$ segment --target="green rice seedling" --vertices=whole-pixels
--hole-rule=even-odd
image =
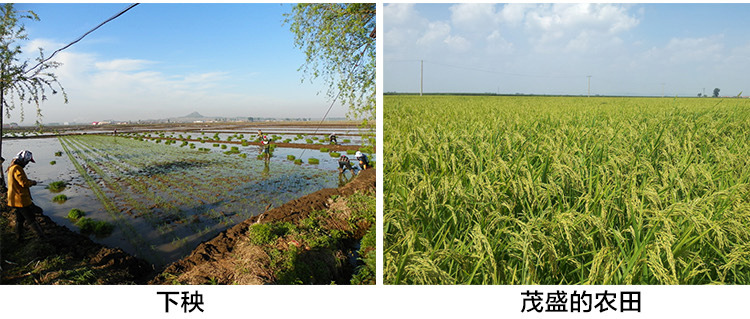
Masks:
[[[54,154],[54,156],[59,157],[63,156],[62,155],[62,151],[56,151]]]
[[[294,162],[294,164],[299,165],[301,165],[303,163],[302,159],[295,159]]]
[[[238,155],[240,156],[239,157],[244,159],[247,158],[247,154],[246,153],[242,153]]]
[[[329,155],[333,158],[337,158],[341,156],[341,153],[335,152],[330,152]]]
[[[324,147],[322,148],[320,148],[320,152],[325,153],[329,152],[329,149]]]
[[[348,155],[355,155],[356,153],[356,151],[354,150],[347,150],[346,153]]]
[[[304,140],[307,142],[305,143],[312,144],[315,142],[313,140],[308,138],[309,139]]]
[[[229,151],[226,151],[223,153],[229,155],[234,154],[239,154],[240,152],[239,148],[233,145]]]
[[[242,144],[243,147],[249,146],[249,145],[248,141],[244,141],[243,139]]]
[[[222,144],[220,148],[223,149],[227,149],[227,145],[226,144]]]
[[[313,158],[309,158],[308,161],[309,164],[319,164],[319,159]]]
[[[62,181],[54,181],[56,182],[52,182],[46,187],[52,192],[60,192],[66,188],[67,184],[66,182]]]
[[[349,139],[344,139],[343,138],[342,143],[351,143],[351,140]]]
[[[75,208],[70,210],[67,216],[67,218],[71,220],[72,221],[76,221],[85,216],[86,214],[82,211],[79,209]]]
[[[56,163],[56,161],[50,161],[49,165],[50,164],[51,165],[55,165]]]
[[[68,197],[64,194],[60,194],[53,197],[52,201],[56,203],[61,204],[67,201]]]
[[[291,161],[294,161],[296,157],[293,155],[287,155],[287,159]]]
[[[78,220],[75,225],[79,227],[81,233],[85,235],[94,235],[97,237],[104,237],[109,236],[112,232],[114,228],[112,224],[102,221],[96,221],[92,219],[87,217],[83,217]]]
[[[211,146],[216,147],[220,147],[220,144],[216,143],[215,143]]]

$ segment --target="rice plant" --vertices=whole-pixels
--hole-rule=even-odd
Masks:
[[[384,180],[384,281],[393,284],[750,284],[750,129],[750,101],[743,99],[638,98],[386,96],[384,118],[385,165]]]

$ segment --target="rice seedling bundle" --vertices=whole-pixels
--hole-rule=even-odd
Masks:
[[[384,169],[384,282],[404,284],[750,284],[750,129],[750,99],[518,97],[386,96],[384,100]]]

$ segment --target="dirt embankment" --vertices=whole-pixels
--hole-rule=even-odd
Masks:
[[[257,216],[248,219],[222,232],[213,239],[201,244],[188,256],[166,267],[162,274],[153,279],[149,284],[170,284],[169,279],[181,274],[180,282],[195,283],[201,283],[219,279],[219,283],[232,282],[232,274],[227,274],[235,270],[231,268],[236,258],[235,249],[247,239],[247,234],[250,226],[257,223],[286,222],[295,223],[305,218],[314,211],[326,210],[331,203],[329,199],[333,196],[348,196],[358,192],[375,192],[376,180],[375,169],[364,170],[354,179],[344,186],[336,189],[324,189],[291,201]]]

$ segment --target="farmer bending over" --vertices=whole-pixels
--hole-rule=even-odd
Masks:
[[[337,143],[337,137],[335,133],[331,133],[329,139],[330,139],[330,143],[334,145],[338,144]]]
[[[341,155],[339,159],[338,158],[339,170],[340,174],[343,174],[348,168],[352,173],[352,174],[356,175],[356,169],[351,166],[350,159],[345,155]]]
[[[357,151],[355,155],[356,159],[359,161],[359,165],[362,170],[364,170],[370,168],[370,165],[368,157],[366,155],[359,151]]]

